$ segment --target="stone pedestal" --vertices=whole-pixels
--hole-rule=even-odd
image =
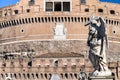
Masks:
[[[115,76],[108,76],[106,77],[89,77],[89,79],[87,80],[115,80],[114,77]]]

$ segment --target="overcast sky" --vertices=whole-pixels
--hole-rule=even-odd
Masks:
[[[11,5],[16,3],[20,0],[0,0],[0,9],[2,7]],[[107,2],[111,2],[120,4],[120,0],[99,0],[102,1]]]

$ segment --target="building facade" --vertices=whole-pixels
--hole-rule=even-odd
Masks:
[[[109,67],[113,72],[117,80],[120,76],[120,50],[119,52],[120,46],[120,9],[120,5],[111,3],[101,2],[97,0],[41,0],[20,0],[19,2],[14,5],[4,7],[0,9],[0,52],[1,58],[0,63],[0,67],[1,75],[0,73],[1,80],[4,79],[2,80],[9,78],[15,80],[21,79],[24,80],[29,79],[33,80],[34,79],[47,80],[54,74],[58,75],[60,79],[64,80],[68,79],[69,80],[78,80],[78,76],[80,69],[82,69],[88,74],[92,71],[92,67],[88,59],[88,48],[86,44],[86,42],[88,34],[88,27],[83,26],[88,20],[89,22],[89,17],[93,14],[96,16],[101,16],[105,19],[107,27],[108,36],[109,42],[109,48],[107,51],[107,58]]]

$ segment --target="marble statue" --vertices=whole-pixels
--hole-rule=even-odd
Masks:
[[[89,58],[94,68],[94,70],[91,75],[92,76],[111,76],[111,72],[108,68],[106,58],[106,53],[105,49],[108,48],[108,41],[107,37],[106,24],[103,18],[101,17],[96,17],[92,16],[91,15],[90,20],[86,25],[85,23],[85,26],[89,25],[89,34],[87,42],[87,46],[88,45],[90,49],[89,50]]]

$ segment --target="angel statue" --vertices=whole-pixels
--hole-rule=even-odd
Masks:
[[[111,72],[108,68],[106,58],[106,54],[105,49],[108,48],[108,41],[107,37],[106,24],[103,18],[101,17],[94,17],[93,14],[90,18],[90,21],[84,25],[87,26],[89,25],[89,33],[88,37],[87,44],[88,45],[90,49],[89,50],[89,58],[94,68],[94,70],[91,74],[91,76],[111,76]]]

